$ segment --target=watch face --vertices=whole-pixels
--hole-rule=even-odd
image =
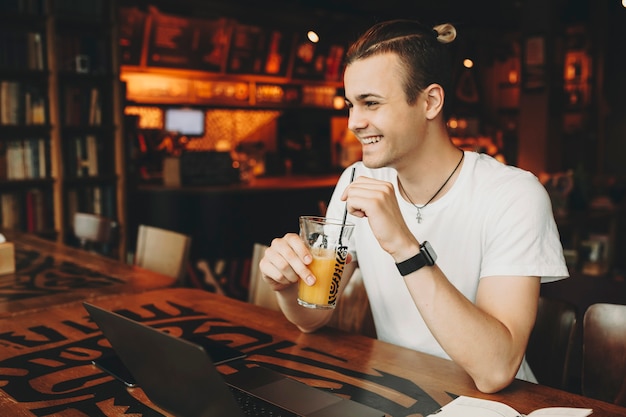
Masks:
[[[427,265],[431,266],[434,265],[437,258],[437,256],[434,250],[428,241],[425,241],[422,246],[422,250],[424,254]]]

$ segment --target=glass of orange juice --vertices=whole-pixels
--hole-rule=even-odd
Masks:
[[[300,236],[307,245],[314,259],[308,267],[316,278],[315,284],[310,286],[300,279],[298,294],[298,303],[305,307],[323,309],[334,309],[342,275],[348,252],[348,241],[354,229],[354,224],[345,222],[341,220],[315,216],[300,216]]]

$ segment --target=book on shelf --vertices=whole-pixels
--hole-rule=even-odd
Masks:
[[[86,158],[87,174],[90,176],[97,176],[99,172],[98,169],[98,149],[97,140],[96,136],[92,135],[87,135],[85,139],[86,141]]]
[[[76,136],[73,141],[74,145],[69,151],[68,160],[69,162],[68,167],[70,175],[74,175],[77,177],[98,176],[99,174],[98,155],[98,138],[94,135],[89,134],[84,136]]]
[[[7,143],[7,179],[12,180],[26,179],[26,172],[24,162],[24,148],[23,144],[21,140],[12,140]]]
[[[45,139],[40,138],[38,139],[27,139],[23,141],[24,146],[28,149],[25,155],[25,161],[29,158],[31,162],[25,165],[29,168],[26,170],[27,178],[34,179],[43,179],[47,177],[47,166],[46,143]]]
[[[47,166],[46,143],[45,139],[41,138],[30,138],[32,139],[14,140],[7,141],[5,154],[6,164],[6,179],[12,180],[29,179],[42,179],[47,177]]]
[[[12,70],[27,70],[40,71],[44,69],[42,38],[40,32],[10,31],[0,31],[0,68]]]
[[[67,193],[67,207],[68,219],[72,219],[75,212],[84,212],[113,217],[113,212],[111,209],[113,202],[113,198],[109,190],[113,188],[108,186],[87,186],[69,189]]]
[[[13,193],[4,193],[0,195],[0,209],[2,218],[1,225],[2,223],[2,228],[11,230],[12,229],[18,229],[20,225],[21,221],[20,217],[21,211],[18,204],[18,196]]]
[[[20,105],[20,86],[19,82],[3,80],[5,81],[0,82],[0,122],[3,124],[19,124]]]
[[[81,123],[83,109],[86,108],[86,104],[82,98],[83,94],[80,87],[74,86],[66,86],[64,90],[64,105],[63,109],[65,114],[64,121],[66,126],[73,126],[80,125]]]
[[[0,124],[10,125],[23,124],[45,124],[45,100],[41,90],[33,85],[26,84],[14,81],[2,80],[0,83]]]
[[[48,177],[47,164],[48,159],[47,154],[47,142],[43,139],[38,139],[38,155],[39,169],[38,174],[39,172],[39,178],[43,179]]]
[[[30,125],[41,124],[45,124],[45,100],[41,97],[32,97],[32,93],[28,92],[24,94],[24,118],[25,124]]]
[[[88,124],[93,126],[97,126],[101,124],[101,106],[99,94],[99,91],[96,87],[92,88],[90,93],[89,112],[89,117]]]
[[[88,90],[77,86],[65,86],[64,108],[65,116],[65,126],[97,126],[101,124],[101,111],[100,94],[98,88],[94,87]]]
[[[26,178],[31,179],[41,179],[46,178],[46,162],[47,164],[45,147],[46,141],[42,138],[33,138],[29,139],[26,139],[21,142],[25,150],[24,157],[24,162]]]
[[[23,140],[18,143],[18,145],[22,150],[22,165],[23,169],[22,178],[27,179],[36,178],[35,170],[36,168],[38,172],[38,163],[34,163],[34,159],[39,157],[36,156],[37,151],[34,147],[34,142],[30,140]]]
[[[29,189],[24,192],[14,192],[2,193],[0,196],[0,212],[2,228],[32,232],[39,232],[44,230],[47,226],[44,190],[39,189]]]
[[[43,70],[44,68],[43,50],[41,33],[35,32],[30,32],[26,34],[27,65],[27,68],[31,70]]]
[[[93,213],[97,215],[102,215],[102,202],[103,204],[102,195],[102,188],[100,187],[93,187],[91,196],[92,202],[91,202],[93,209]]]
[[[45,202],[44,194],[43,190],[34,188],[26,191],[25,196],[25,212],[26,216],[25,229],[28,232],[40,232],[46,230],[46,220],[45,216],[46,210],[44,206]]]
[[[6,141],[0,141],[0,180],[7,180],[8,169],[7,150],[8,146],[8,142]]]
[[[90,175],[89,166],[89,161],[87,153],[87,142],[85,137],[81,136],[74,137],[74,153],[73,158],[75,161],[75,173],[76,177],[85,177]]]
[[[32,124],[46,124],[46,114],[45,99],[41,97],[32,100],[30,109]]]
[[[26,228],[26,232],[32,232],[36,231],[35,204],[35,194],[29,191],[25,195],[25,206]]]
[[[74,148],[76,164],[75,163],[76,169],[76,176],[79,177],[88,176],[87,164],[86,153],[85,147],[83,141],[83,137],[78,136],[74,138],[75,148]]]
[[[32,105],[32,99],[30,93],[26,93],[24,97],[24,105],[25,109],[26,109],[30,109]],[[24,119],[26,125],[34,123],[33,122],[33,114],[31,111],[27,111],[25,110],[24,115],[25,121]]]
[[[592,410],[584,408],[560,407],[548,407],[535,410],[528,414],[524,415],[506,404],[497,401],[465,396],[460,396],[427,417],[541,417],[563,417],[567,416],[572,417],[585,417],[592,414]]]

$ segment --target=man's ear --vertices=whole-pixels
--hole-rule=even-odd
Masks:
[[[442,111],[444,103],[445,92],[442,87],[438,84],[430,84],[424,91],[425,96],[426,100],[426,115],[427,119],[431,120],[436,118]]]

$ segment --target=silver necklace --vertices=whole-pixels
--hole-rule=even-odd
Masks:
[[[417,213],[416,218],[419,224],[422,222],[422,218],[421,210],[431,203],[435,198],[442,190],[446,185],[459,167],[464,158],[464,151],[461,149],[462,155],[459,161],[449,176],[441,186],[431,198],[423,205],[419,206],[413,202],[411,198],[403,187],[401,182],[398,178],[398,183],[401,190],[408,199],[411,204],[417,209]]]

